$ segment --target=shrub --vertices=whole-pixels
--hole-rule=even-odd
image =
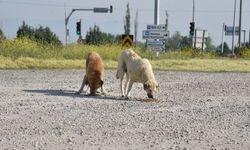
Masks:
[[[250,57],[250,48],[248,48],[244,47],[240,49],[240,55],[242,58],[246,58],[249,59]]]

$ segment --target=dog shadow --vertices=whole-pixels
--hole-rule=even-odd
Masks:
[[[132,101],[149,102],[144,99],[140,99],[136,98],[128,99],[118,96],[106,95],[94,95],[96,96],[85,94],[74,94],[78,91],[69,90],[65,90],[59,89],[61,90],[49,89],[41,89],[37,90],[23,90],[24,92],[33,93],[40,93],[49,96],[62,96],[76,98],[81,98],[94,100],[93,99],[107,100],[120,101]]]

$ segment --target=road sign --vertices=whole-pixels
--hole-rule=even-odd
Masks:
[[[225,35],[228,36],[232,36],[233,34],[233,26],[225,26]],[[239,27],[237,27],[239,26],[235,27],[235,36],[238,36],[239,34]]]
[[[152,40],[148,40],[147,43],[148,46],[158,46],[163,47],[165,43],[162,41]]]
[[[123,34],[122,37],[122,46],[125,47],[132,47],[133,43],[133,35],[129,35]]]
[[[208,31],[207,30],[197,29],[194,31],[196,32],[195,35],[196,33],[195,37],[200,38],[204,38],[202,37],[207,38],[209,36],[208,33]]]
[[[154,30],[156,31],[150,30],[143,30],[143,39],[167,39],[168,35],[169,37],[169,32],[168,31],[164,31]]]
[[[197,29],[195,31],[194,46],[196,48],[204,50],[206,47],[206,39],[209,35],[208,36],[208,32],[207,30]]]
[[[148,39],[147,42],[147,46],[151,48],[152,50],[157,51],[161,51],[165,49],[165,42],[163,41],[153,39],[152,41],[152,39]]]
[[[147,25],[147,30],[158,30],[165,31],[166,29],[166,28],[165,24],[158,25],[150,24],[152,25]]]

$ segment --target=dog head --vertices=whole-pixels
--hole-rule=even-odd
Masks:
[[[157,91],[158,87],[159,87],[157,82],[153,81],[147,81],[147,82],[143,84],[144,89],[147,93],[148,98],[154,98],[154,97],[153,93]]]
[[[102,87],[104,83],[103,80],[98,80],[100,81],[90,82],[89,85],[90,89],[90,93],[91,95],[95,95],[98,88]]]

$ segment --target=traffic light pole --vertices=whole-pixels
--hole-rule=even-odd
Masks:
[[[111,4],[110,8],[101,8],[85,9],[72,9],[68,16],[66,18],[66,13],[65,16],[65,33],[66,31],[65,41],[66,47],[67,45],[67,38],[69,34],[67,26],[69,21],[70,16],[76,11],[93,11],[95,13],[107,13],[109,11],[111,14],[113,11],[113,7]]]
[[[195,0],[193,0],[193,9],[192,18],[192,22],[195,23]],[[194,34],[192,36],[192,48],[195,48],[195,41],[194,43],[195,39],[195,27],[194,30]]]

